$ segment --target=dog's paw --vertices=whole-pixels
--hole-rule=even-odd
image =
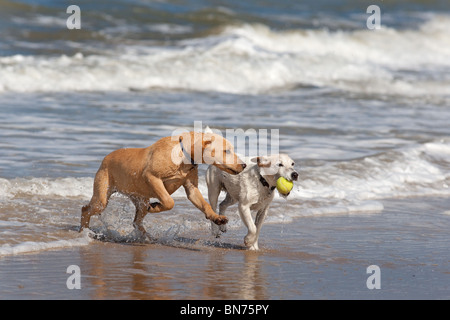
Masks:
[[[224,224],[228,223],[228,219],[227,217],[222,215],[218,215],[213,221],[216,225],[224,225]]]
[[[150,244],[154,244],[158,242],[158,239],[152,236],[148,233],[146,231],[145,236]]]
[[[252,250],[256,250],[254,249],[252,249],[256,243],[256,247],[257,249],[256,236],[257,235],[249,234],[248,235],[244,237],[244,242],[245,246]]]
[[[216,224],[212,221],[211,222],[211,234],[216,238],[220,238],[221,234],[227,231],[226,225],[220,225],[220,226]]]

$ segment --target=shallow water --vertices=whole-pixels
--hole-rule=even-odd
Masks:
[[[259,252],[242,251],[242,239],[245,234],[245,228],[232,228],[219,239],[213,239],[204,234],[204,230],[189,230],[180,236],[168,235],[162,236],[158,244],[120,243],[92,241],[89,245],[35,253],[7,256],[0,258],[0,299],[141,299],[240,300],[257,299],[278,300],[301,299],[448,299],[450,295],[448,279],[450,268],[448,253],[448,199],[437,197],[429,198],[383,200],[386,209],[380,213],[369,214],[329,215],[301,217],[288,224],[266,224],[262,229]],[[66,283],[70,275],[66,271],[69,265],[80,266],[81,290],[69,290]],[[366,282],[370,275],[366,269],[373,264],[380,268],[380,289],[369,289]]]

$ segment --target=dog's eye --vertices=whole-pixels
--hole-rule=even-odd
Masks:
[[[228,149],[224,151],[227,153],[225,154],[230,154],[232,152]]]
[[[284,165],[281,163],[278,164],[279,167],[283,167]]]

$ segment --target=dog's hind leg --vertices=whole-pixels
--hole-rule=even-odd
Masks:
[[[253,246],[255,242],[257,239],[257,228],[252,218],[251,213],[250,206],[249,204],[239,203],[239,210],[240,216],[246,227],[247,227],[248,231],[247,235],[244,238],[244,244],[251,250],[256,250]]]
[[[146,236],[148,237],[150,241],[156,241],[156,239],[150,236],[147,232],[143,225],[143,221],[145,217],[148,212],[148,201],[145,200],[140,198],[130,197],[132,201],[136,208],[136,214],[133,223],[134,228],[139,232],[140,232],[142,236]]]
[[[209,167],[206,174],[206,181],[208,189],[208,199],[210,204],[213,211],[217,212],[217,205],[219,196],[222,189],[222,185],[216,171],[217,169],[214,167]],[[218,225],[211,220],[211,234],[217,238],[220,237],[221,232],[226,232],[226,225]]]
[[[88,205],[82,207],[82,210],[80,226],[80,232],[85,228],[89,228],[90,219],[92,215],[100,215],[106,207],[108,203],[109,198],[113,192],[110,187],[108,173],[106,169],[100,168],[95,177],[94,182],[93,195]]]
[[[250,248],[250,250],[259,250],[258,241],[262,225],[267,214],[269,206],[268,208],[268,206],[262,209],[257,212],[255,220],[256,230],[256,236],[255,240],[253,244]]]
[[[218,198],[220,194],[221,190],[221,186],[219,185],[214,184],[212,185],[208,184],[208,199],[213,210],[215,211],[217,210],[217,206]]]
[[[232,205],[236,203],[238,201],[231,197],[229,193],[227,193],[225,199],[220,203],[219,208],[219,214],[224,214],[227,208]]]
[[[223,186],[222,182],[220,178],[220,170],[213,166],[211,166],[207,169],[205,177],[208,189],[208,199],[213,210],[214,211],[216,212],[217,208],[217,204],[220,193],[223,188]]]
[[[136,211],[135,217],[133,223],[134,228],[140,232],[144,235],[146,232],[145,228],[143,226],[143,220],[145,216],[147,213],[147,206],[145,202],[140,199],[132,197],[131,199],[134,205],[135,205]]]
[[[226,197],[225,198],[219,205],[219,215],[224,215],[227,208],[237,202],[238,201],[231,197],[229,193],[226,193]],[[221,225],[219,226],[213,223],[212,224],[212,228],[213,236],[214,234],[217,238],[220,237],[220,233],[224,233],[228,230],[227,229],[226,225]]]

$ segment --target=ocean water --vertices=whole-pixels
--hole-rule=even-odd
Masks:
[[[81,30],[69,30],[66,26],[68,1],[14,1],[0,0],[0,255],[90,244],[90,237],[77,233],[81,207],[91,198],[94,176],[104,156],[115,149],[125,147],[145,147],[180,128],[194,128],[195,121],[215,129],[272,130],[279,130],[279,147],[296,161],[300,177],[288,199],[276,196],[267,223],[286,223],[303,216],[324,216],[332,214],[369,214],[383,211],[383,199],[450,195],[450,3],[446,1],[339,1],[155,1],[76,1],[81,11]],[[145,224],[149,232],[161,237],[169,237],[197,228],[206,234],[210,225],[179,189],[175,194],[176,206],[171,212],[146,217]],[[119,240],[132,234],[133,205],[121,195],[114,197],[100,219],[92,218],[93,228]],[[381,30],[367,28],[367,6],[378,4],[381,10]],[[230,209],[230,229],[241,225],[238,213]],[[200,167],[200,191],[207,197],[204,175],[206,164]]]

